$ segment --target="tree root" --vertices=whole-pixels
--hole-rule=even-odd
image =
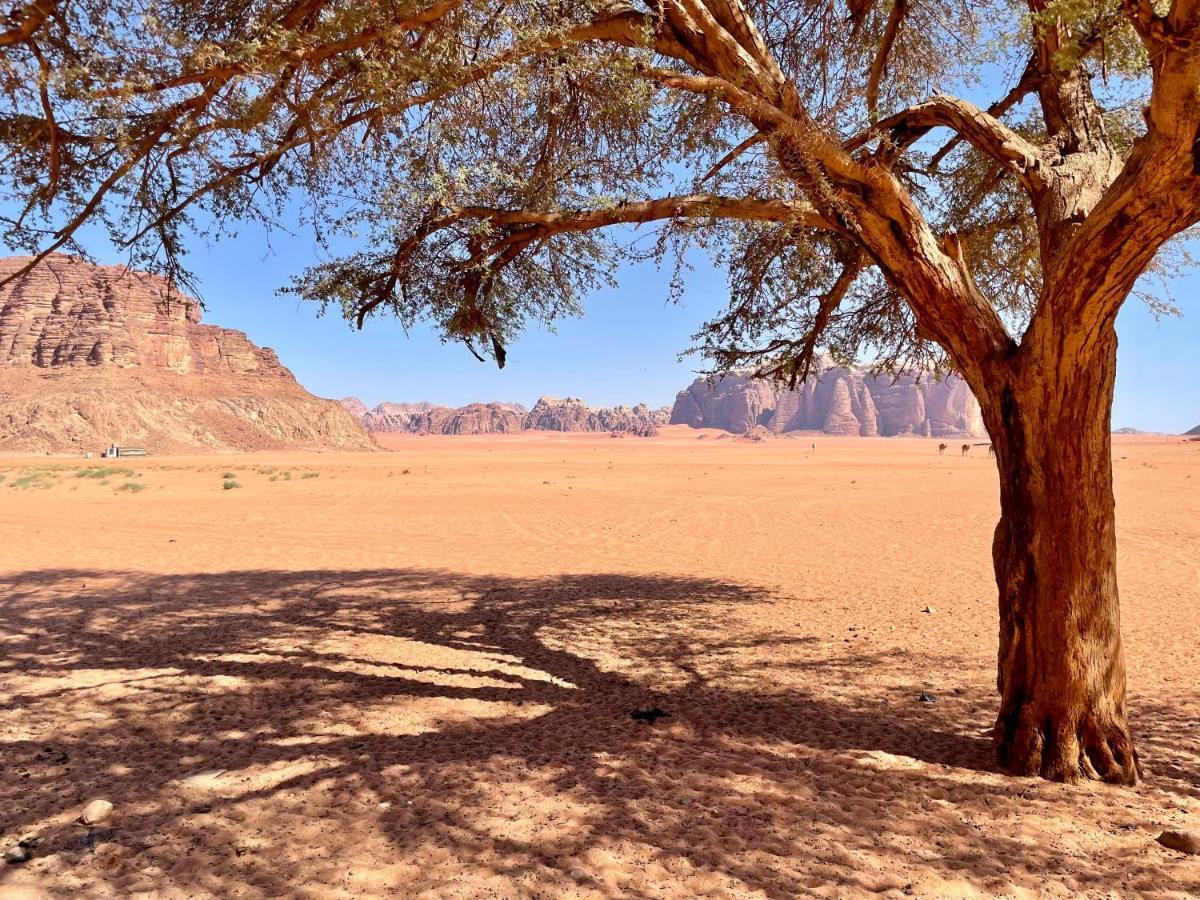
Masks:
[[[1071,783],[1094,780],[1123,785],[1135,785],[1144,774],[1131,735],[1126,724],[1087,713],[1074,715],[1059,711],[1050,714],[1025,704],[1019,711],[1006,715],[1002,713],[996,724],[993,734],[999,765],[1016,775],[1039,776],[1052,781]]]

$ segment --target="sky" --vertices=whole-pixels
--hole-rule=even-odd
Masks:
[[[188,261],[200,284],[207,322],[245,331],[256,344],[272,347],[305,387],[321,397],[357,396],[371,407],[382,401],[426,401],[453,406],[490,401],[518,402],[530,407],[542,395],[579,397],[593,405],[636,404],[669,405],[704,365],[698,357],[678,358],[699,326],[724,306],[728,296],[725,275],[697,257],[679,304],[667,301],[669,273],[649,264],[623,267],[616,290],[604,289],[588,297],[583,317],[561,321],[555,334],[542,329],[526,332],[509,350],[505,369],[479,362],[460,344],[445,344],[427,327],[405,333],[394,320],[374,319],[359,333],[335,312],[319,318],[316,306],[277,291],[318,256],[312,236],[272,234],[269,243],[263,234],[247,228],[237,238],[193,247]],[[1130,299],[1117,321],[1120,343],[1113,426],[1178,433],[1200,424],[1200,274],[1197,270],[1175,283],[1172,290],[1184,316],[1156,320],[1139,300]]]

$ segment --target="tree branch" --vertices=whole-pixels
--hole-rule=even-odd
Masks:
[[[873,119],[877,112],[880,84],[887,68],[888,59],[897,38],[908,8],[907,0],[894,0],[889,19],[870,70],[866,91],[866,103],[869,116]]]
[[[843,145],[848,150],[854,150],[866,144],[878,133],[891,131],[890,142],[897,147],[905,147],[922,137],[935,127],[945,127],[952,130],[982,153],[1004,166],[1032,191],[1040,189],[1044,182],[1041,150],[998,119],[965,100],[949,96],[940,95],[880,120],[875,127],[852,138]]]
[[[6,30],[0,33],[0,48],[9,46],[27,41],[34,33],[40,29],[55,11],[57,6],[56,0],[35,0],[9,16],[9,21],[14,23]]]

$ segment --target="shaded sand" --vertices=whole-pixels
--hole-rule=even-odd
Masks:
[[[129,462],[130,471],[77,477],[83,461],[0,458],[0,846],[39,834],[34,860],[0,868],[0,897],[62,895],[134,897],[768,897],[869,895],[937,897],[1186,896],[1200,892],[1200,861],[1154,844],[1161,827],[1200,827],[1200,445],[1138,437],[1116,443],[1122,590],[1135,725],[1151,778],[1137,790],[1062,786],[996,774],[990,759],[996,617],[988,548],[997,510],[994,466],[983,454],[936,456],[936,441],[787,438],[753,445],[672,428],[655,440],[560,435],[392,439],[393,453],[163,458]],[[101,796],[115,802],[114,818],[91,831],[72,823],[86,802]],[[652,726],[632,721],[628,712],[657,706],[671,713]]]

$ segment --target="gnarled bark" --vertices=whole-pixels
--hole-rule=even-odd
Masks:
[[[983,410],[995,445],[1000,474],[1001,518],[995,533],[993,556],[999,590],[1000,636],[998,687],[1003,701],[993,733],[1000,765],[1015,773],[1068,782],[1091,778],[1132,785],[1139,776],[1139,763],[1127,720],[1125,667],[1121,642],[1116,571],[1115,514],[1112,486],[1110,413],[1115,372],[1116,334],[1108,325],[1088,357],[1032,358],[1023,353],[1013,360],[1013,367],[986,391]]]

